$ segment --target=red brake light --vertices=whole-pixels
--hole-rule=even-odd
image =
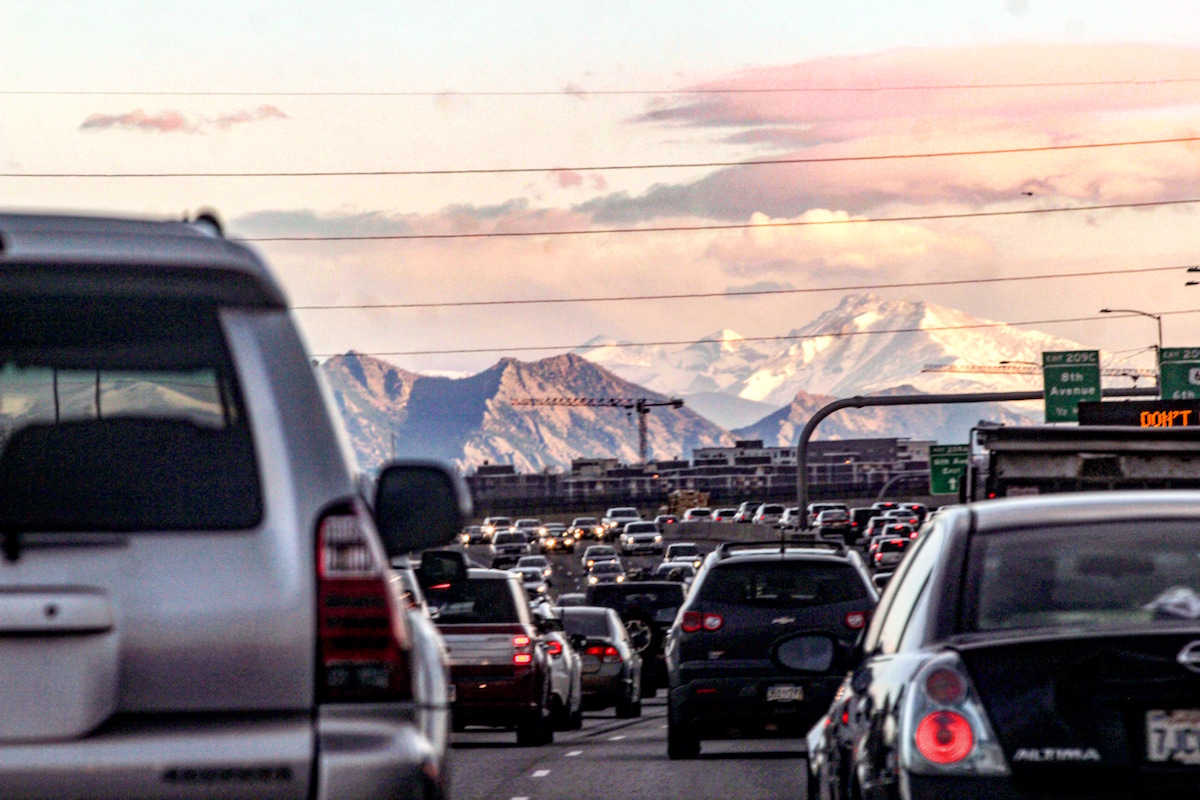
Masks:
[[[514,636],[512,644],[513,644],[514,648],[520,648],[529,646],[531,642],[530,637],[525,635]]]
[[[703,615],[698,612],[689,611],[684,613],[681,623],[681,627],[684,632],[694,633],[701,630],[703,622]]]
[[[604,649],[603,660],[604,663],[620,663],[622,660],[618,650],[613,646],[608,646]]]
[[[956,712],[942,710],[932,712],[924,717],[918,725],[915,738],[917,748],[924,757],[935,764],[951,764],[963,760],[970,752],[974,744],[974,736],[970,724],[966,718]]]
[[[585,654],[597,657],[603,657],[606,648],[602,645],[594,645],[586,647]]]
[[[853,630],[859,630],[866,626],[867,616],[866,612],[856,611],[847,613],[844,618],[844,624],[849,628]]]
[[[318,653],[317,693],[319,702],[378,702],[412,698],[409,657],[409,630],[399,597],[394,594],[385,573],[386,556],[373,533],[373,524],[367,510],[359,504],[347,502],[326,513],[318,523],[316,542]]]
[[[930,698],[939,704],[956,704],[962,701],[966,695],[966,684],[962,676],[956,670],[943,668],[932,672],[925,681],[925,689]]]
[[[516,665],[529,665],[532,660],[532,655],[527,653],[515,653],[513,659],[513,663]]]
[[[557,641],[552,640],[547,644],[547,649],[550,655],[555,657],[563,655],[563,646]]]
[[[848,725],[849,721],[849,714],[848,709],[844,709],[842,715],[841,720],[843,725]]]

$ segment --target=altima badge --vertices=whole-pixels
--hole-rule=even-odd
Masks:
[[[1190,671],[1200,673],[1200,641],[1193,641],[1186,645],[1179,653],[1176,660],[1181,665]]]

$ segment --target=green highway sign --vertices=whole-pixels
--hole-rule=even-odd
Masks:
[[[1078,422],[1078,402],[1083,401],[1101,401],[1099,350],[1042,352],[1045,417],[1047,423]]]
[[[1190,400],[1200,398],[1200,348],[1166,348],[1159,351],[1159,364],[1160,396],[1162,400]]]
[[[934,445],[930,447],[931,494],[938,495],[957,494],[969,459],[969,445]]]

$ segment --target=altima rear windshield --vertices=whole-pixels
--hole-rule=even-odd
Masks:
[[[260,489],[251,436],[225,346],[216,306],[206,303],[157,299],[0,297],[0,519],[22,531],[240,530],[257,525],[261,517]]]
[[[1064,626],[1133,625],[1169,621],[1194,621],[1200,619],[1200,526],[1173,521],[1074,526],[995,533],[973,537],[970,547],[964,628],[977,631]]]
[[[699,588],[699,601],[724,604],[779,607],[823,605],[867,598],[867,590],[858,572],[848,565],[832,563],[793,561],[763,561],[714,566]]]

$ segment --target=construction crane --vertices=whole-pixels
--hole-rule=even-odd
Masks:
[[[534,398],[514,398],[509,403],[514,407],[557,406],[562,407],[608,407],[621,408],[637,414],[639,441],[639,457],[641,463],[646,463],[648,442],[647,423],[646,417],[654,407],[669,407],[677,409],[684,405],[684,400],[677,398],[671,398],[667,400],[654,400],[650,398],[601,398],[579,397],[548,397]]]
[[[1042,375],[1042,369],[1039,365],[1027,364],[968,365],[956,364],[925,364],[921,372],[993,374]],[[1102,376],[1111,377],[1126,377],[1135,381],[1140,378],[1157,378],[1157,371],[1149,369],[1123,368],[1106,367],[1100,370]]]

